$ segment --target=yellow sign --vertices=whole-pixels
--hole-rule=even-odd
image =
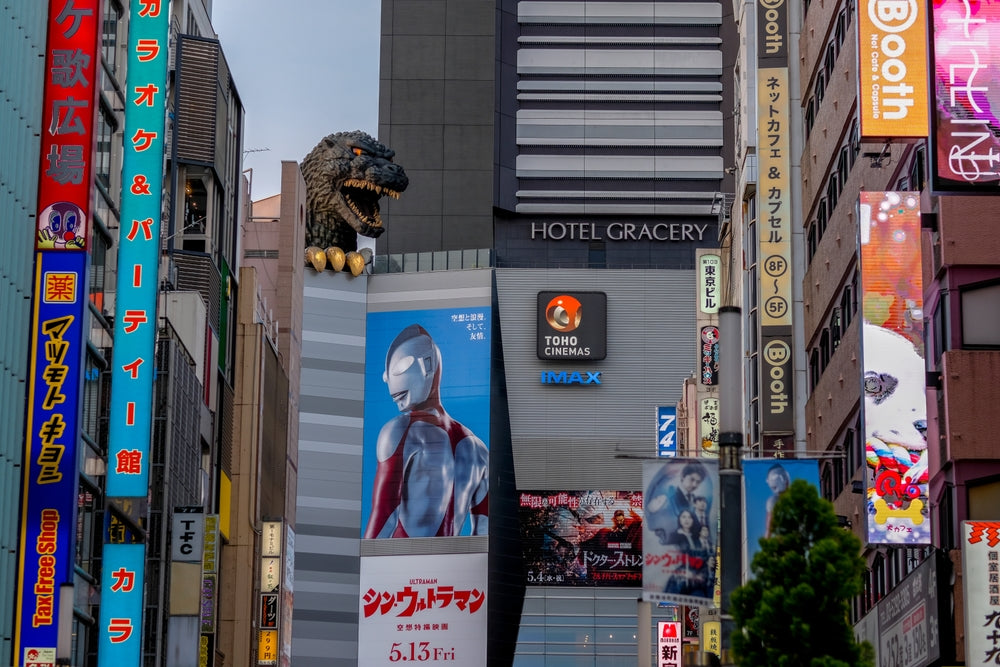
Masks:
[[[276,665],[278,656],[278,630],[260,630],[258,642],[258,665]]]
[[[702,621],[701,626],[703,634],[703,639],[702,643],[705,651],[721,657],[721,621]]]
[[[792,231],[790,173],[790,134],[788,68],[759,68],[758,73],[758,154],[759,172],[758,205],[760,305],[760,324],[762,328],[792,325],[791,239]]]

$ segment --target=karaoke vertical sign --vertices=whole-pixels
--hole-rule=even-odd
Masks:
[[[156,324],[157,280],[163,169],[168,50],[168,6],[161,0],[136,0],[130,7],[122,179],[122,197],[110,410],[107,491],[108,498],[146,498],[148,491]],[[141,604],[116,604],[116,598],[131,593],[122,587],[105,587],[107,598],[102,598],[100,629],[101,643],[98,665],[139,664],[141,656]],[[122,563],[104,561],[104,573],[137,563],[144,544],[123,544],[109,553],[121,556]],[[142,594],[142,570],[138,569],[128,584]],[[118,538],[112,530],[105,537],[106,544],[115,544]]]

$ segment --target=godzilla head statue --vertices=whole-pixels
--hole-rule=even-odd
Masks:
[[[362,131],[334,133],[323,138],[301,163],[301,170],[307,186],[307,197],[310,213],[307,223],[306,246],[326,249],[334,246],[348,252],[357,249],[357,234],[373,238],[379,237],[384,231],[378,203],[383,194],[396,199],[409,183],[403,167],[392,163],[395,152]]]

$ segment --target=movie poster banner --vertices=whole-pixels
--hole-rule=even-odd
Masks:
[[[787,490],[793,480],[803,479],[819,488],[819,465],[816,459],[785,459],[777,460],[773,459],[746,459],[742,461],[744,485],[745,528],[747,541],[746,550],[747,573],[754,557],[760,549],[759,539],[770,536],[770,522],[774,506],[782,493]]]
[[[962,560],[965,630],[965,647],[966,665],[996,664],[992,661],[998,654],[998,634],[1000,630],[1000,584],[997,579],[1000,568],[1000,521],[963,521],[962,526]]]
[[[367,318],[362,511],[362,532],[365,539],[475,535],[486,534],[490,416],[491,310],[489,306],[445,309],[369,312]]]
[[[926,5],[931,10],[934,99],[934,114],[932,119],[930,168],[931,188],[934,193],[960,192],[996,194],[1000,189],[1000,138],[995,131],[1000,124],[1000,109],[997,105],[997,93],[1000,87],[996,74],[1000,51],[1000,38],[997,34],[997,27],[1000,22],[1000,3],[968,0],[937,0]]]
[[[859,205],[861,301],[864,321],[861,330],[863,416],[867,469],[867,540],[869,544],[929,544],[932,536],[928,508],[928,458],[925,434],[927,417],[925,390],[919,192],[861,192]]]
[[[587,491],[523,491],[519,493],[520,502],[519,515],[527,585],[566,586],[640,586],[642,579],[642,494],[638,491],[591,490]]]
[[[718,461],[704,458],[675,458],[668,461],[644,461],[643,466],[644,512],[643,549],[643,600],[712,607],[716,573],[716,550],[719,520],[719,504],[717,496],[719,485]]]
[[[422,665],[460,665],[464,667],[486,667],[487,611],[487,554],[451,554],[366,557],[361,559],[360,584],[358,665],[387,665],[399,663],[418,663]]]

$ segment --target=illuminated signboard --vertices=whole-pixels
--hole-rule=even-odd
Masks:
[[[360,578],[358,665],[412,664],[472,667],[485,667],[487,659],[487,554],[420,555],[365,557],[361,559]]]
[[[132,5],[129,28],[121,205],[115,323],[111,385],[107,493],[108,497],[145,497],[148,491],[149,449],[151,430],[160,229],[168,39],[167,4],[159,2],[139,2]]]
[[[785,434],[794,432],[794,421],[790,398],[793,394],[790,351],[792,342],[792,217],[790,139],[791,135],[790,97],[791,92],[788,63],[788,0],[757,0],[757,35],[759,47],[757,56],[758,180],[758,240],[761,344],[764,358],[759,379],[761,390],[759,422],[762,434]],[[785,365],[773,363],[773,355],[787,350]]]
[[[681,623],[674,621],[658,621],[657,626],[657,667],[681,667],[682,663],[682,634],[680,630]]]
[[[100,2],[96,0],[53,0],[48,5],[39,167],[35,238],[33,309],[31,327],[23,478],[14,625],[13,664],[34,667],[54,662],[60,613],[60,586],[72,584],[76,534],[77,484],[77,449],[85,343],[84,321],[88,288],[87,250],[92,182],[99,46]]]
[[[965,656],[977,656],[976,662],[970,661],[966,664],[988,664],[989,658],[984,657],[997,655],[997,633],[1000,629],[1000,583],[997,576],[1000,571],[1000,521],[963,521],[962,526],[962,572],[965,627]]]
[[[585,491],[519,491],[519,508],[520,530],[527,584],[551,586],[637,586],[641,583],[642,565],[642,494],[638,491],[589,490]]]
[[[144,544],[105,544],[103,554],[103,568],[101,592],[101,613],[102,625],[105,631],[100,634],[98,660],[101,665],[141,664],[132,658],[141,655],[142,643],[143,583],[145,555]]]
[[[925,390],[919,192],[861,192],[859,209],[860,249],[860,300],[864,321],[861,328],[862,388],[862,417],[865,435],[867,470],[867,539],[870,544],[930,544],[931,536],[928,489],[928,448],[925,435],[927,414]]]
[[[27,663],[29,652],[56,647],[59,607],[59,586],[73,583],[78,475],[76,468],[81,380],[84,350],[83,322],[86,305],[86,253],[41,252],[36,259],[35,295],[32,348],[30,360],[24,490],[19,574],[17,646],[22,647],[16,654]]]
[[[672,457],[677,455],[677,439],[676,406],[659,406],[657,409],[657,457]]]
[[[486,305],[455,308],[369,312],[367,317],[365,394],[361,524],[365,539],[485,535],[488,512],[492,308]],[[450,465],[460,458],[467,465]]]
[[[37,250],[85,250],[88,242],[94,137],[93,131],[96,108],[96,95],[99,84],[96,75],[100,54],[98,47],[98,31],[101,3],[97,0],[53,0],[49,5],[48,38],[46,49],[46,74],[41,139],[41,152],[36,239]]]
[[[1000,123],[1000,108],[994,108],[1000,85],[993,74],[997,69],[1000,41],[995,34],[1000,18],[1000,4],[967,0],[936,0],[930,3],[933,29],[932,58],[935,88],[934,113],[931,130],[930,173],[932,190],[936,192],[980,192],[996,194],[1000,185],[1000,138],[996,135]]]
[[[719,468],[717,460],[698,458],[673,459],[643,462],[643,477],[644,499],[642,594],[643,600],[710,607],[714,604],[719,516]]]
[[[862,141],[900,137],[926,138],[928,130],[927,43],[925,3],[915,0],[864,0],[858,13],[858,45],[860,56],[859,86],[860,126]]]
[[[713,386],[718,385],[720,342],[720,333],[718,327],[710,325],[701,328],[700,343],[700,358],[701,384]]]
[[[565,292],[547,291],[537,293],[536,344],[537,358],[547,360],[600,360],[606,358],[607,330],[607,295],[602,292]]]
[[[720,304],[720,284],[721,256],[714,254],[704,254],[699,257],[699,311],[706,314],[714,314],[718,312]]]

